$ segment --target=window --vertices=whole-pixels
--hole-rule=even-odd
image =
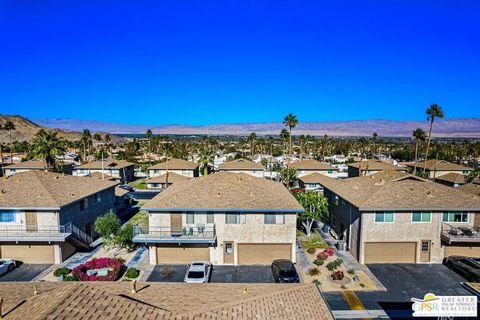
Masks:
[[[0,222],[15,222],[16,220],[16,214],[18,214],[14,211],[0,211]]]
[[[94,202],[95,204],[101,202],[102,200],[101,194],[100,193],[96,193],[94,197]]]
[[[264,223],[267,224],[284,224],[284,214],[270,213],[265,213],[264,218]]]
[[[192,213],[186,213],[186,223],[189,224],[194,224],[195,222],[194,214]]]
[[[188,175],[189,174],[189,170],[183,169],[182,170],[182,175]]]
[[[393,222],[394,218],[394,213],[392,212],[375,212],[375,222],[388,223],[389,223]]]
[[[245,214],[243,213],[226,213],[226,224],[244,224],[245,222]]]
[[[412,215],[412,222],[431,222],[431,212],[413,212]]]
[[[214,213],[212,212],[207,212],[207,223],[214,223]]]
[[[80,209],[81,211],[86,209],[87,207],[88,209],[88,198],[84,199],[83,198],[80,202]]]
[[[334,198],[334,202],[337,206],[339,203],[339,198],[336,194]]]
[[[443,222],[468,222],[468,213],[466,212],[447,212],[443,213]]]

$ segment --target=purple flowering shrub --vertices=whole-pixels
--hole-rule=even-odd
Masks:
[[[78,266],[73,269],[71,274],[77,277],[81,281],[116,281],[118,278],[121,270],[123,266],[123,264],[117,260],[112,258],[96,258],[90,260],[85,263]],[[88,275],[87,272],[89,270],[98,270],[101,269],[109,269],[108,274],[104,276],[96,275]]]

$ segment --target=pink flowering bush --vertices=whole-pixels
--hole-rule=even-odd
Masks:
[[[333,256],[335,252],[333,248],[329,247],[325,249],[324,249],[323,253],[324,252],[330,256]]]
[[[318,258],[322,260],[327,260],[329,256],[326,252],[322,252],[318,254]]]
[[[116,281],[119,277],[120,272],[123,266],[123,264],[117,260],[112,258],[95,258],[91,260],[74,268],[71,274],[76,277],[82,281]],[[89,270],[98,270],[101,269],[109,269],[108,274],[104,276],[96,275],[88,275],[87,272]]]

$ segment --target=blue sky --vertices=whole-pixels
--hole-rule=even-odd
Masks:
[[[104,1],[9,1],[0,1],[0,113],[19,114],[33,118],[77,118],[136,124],[200,124],[279,121],[289,112],[296,114],[300,121],[371,119],[425,119],[425,107],[434,102],[442,105],[447,117],[480,117],[480,1],[394,1],[303,1],[220,0]]]

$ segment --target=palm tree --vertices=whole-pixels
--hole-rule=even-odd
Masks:
[[[267,139],[267,143],[270,156],[274,155],[273,154],[273,152],[274,138],[272,136],[269,136]]]
[[[372,140],[371,138],[373,145],[373,152],[371,151],[372,155],[371,153],[371,159],[374,159],[374,154],[376,150],[376,145],[378,141],[378,135],[375,131],[372,136]]]
[[[32,152],[34,156],[43,159],[46,164],[47,170],[52,172],[55,171],[56,155],[65,153],[66,150],[64,146],[66,142],[62,139],[57,137],[57,132],[40,129],[34,137],[32,141]]]
[[[17,130],[16,129],[15,125],[12,121],[8,120],[4,123],[3,130],[5,130],[9,132],[9,140],[10,158],[10,163],[13,164],[13,153],[12,138],[11,131]]]
[[[214,163],[214,153],[209,149],[203,146],[200,150],[198,155],[199,157],[200,170],[202,171],[203,175],[207,175],[208,173],[208,167],[210,163]]]
[[[102,141],[102,137],[100,133],[96,132],[98,133],[96,133],[93,135],[93,139],[97,142],[97,144]]]
[[[110,157],[113,158],[112,151],[112,147],[110,143],[111,141],[111,136],[109,134],[105,134],[104,139],[107,144],[108,144],[110,153]]]
[[[418,155],[418,150],[420,143],[425,141],[426,137],[426,134],[424,130],[420,128],[418,128],[413,131],[412,135],[416,143],[415,148],[415,160],[413,174],[416,174],[417,169]]]
[[[153,134],[151,129],[148,129],[146,132],[146,136],[148,140],[149,146],[149,151],[150,153],[152,152],[151,148],[152,150],[152,142]]]
[[[429,132],[426,149],[424,163],[423,170],[423,174],[425,174],[427,162],[428,155],[431,139],[433,124],[435,120],[435,118],[443,118],[444,114],[441,107],[436,104],[432,104],[428,107],[426,111],[427,117],[427,121],[430,121],[430,125]]]
[[[83,146],[83,161],[86,161],[87,153],[87,147],[89,147],[91,143],[91,134],[89,129],[84,129],[82,133],[81,139]]]
[[[257,136],[255,132],[253,132],[249,135],[248,140],[250,144],[250,155],[253,156],[255,152],[255,146],[257,138]]]
[[[287,143],[290,135],[288,131],[284,128],[285,129],[282,129],[280,133],[280,137],[283,142],[283,150],[286,154],[287,147]]]
[[[284,126],[285,126],[289,128],[289,156],[290,158],[288,162],[287,160],[287,172],[290,173],[290,163],[292,155],[292,130],[298,123],[297,117],[292,114],[288,114],[284,119],[284,123],[283,121]],[[287,188],[289,188],[290,184],[290,177],[292,177],[292,175],[291,174],[287,174]]]

